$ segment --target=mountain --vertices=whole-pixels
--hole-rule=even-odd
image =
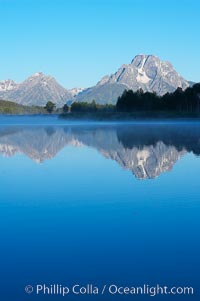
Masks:
[[[159,95],[163,95],[167,93],[174,92],[179,86],[184,90],[191,85],[190,83],[178,74],[171,64],[168,62],[161,61],[158,57],[151,55],[137,55],[130,64],[125,64],[120,67],[117,72],[109,76],[105,76],[94,86],[88,89],[77,95],[73,100],[82,102],[84,101],[91,102],[94,98],[97,103],[105,104],[106,103],[111,103],[115,104],[117,100],[118,96],[120,96],[125,89],[130,89],[136,91],[141,88],[145,91],[155,92]]]
[[[65,104],[67,100],[73,97],[73,94],[64,88],[59,84],[57,82],[54,78],[50,76],[46,76],[45,74],[39,72],[34,74],[21,83],[17,84],[13,81],[9,80],[0,82],[0,97],[1,99],[13,101],[19,104],[31,106],[35,105],[36,106],[45,106],[47,101],[51,101],[55,103],[57,107],[61,107]]]

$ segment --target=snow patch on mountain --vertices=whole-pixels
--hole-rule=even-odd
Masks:
[[[141,64],[141,66],[142,67],[138,68],[138,74],[136,78],[137,81],[145,84],[149,82],[150,80],[150,79],[146,74],[144,69],[144,65],[145,65],[147,59],[145,58],[147,57],[143,57]],[[133,68],[132,71],[133,73]]]

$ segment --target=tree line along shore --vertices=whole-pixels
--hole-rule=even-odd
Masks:
[[[155,93],[149,92],[145,92],[141,89],[135,92],[131,90],[125,90],[121,96],[117,100],[116,104],[97,104],[94,99],[92,102],[74,102],[70,105],[66,104],[61,108],[56,108],[56,105],[49,100],[44,107],[34,106],[26,106],[3,100],[0,100],[0,114],[9,114],[13,115],[18,114],[58,114],[62,117],[69,118],[82,118],[86,117],[101,118],[114,118],[121,119],[131,117],[160,117],[164,116],[168,117],[182,117],[186,116],[196,117],[200,117],[200,83],[188,88],[184,91],[179,87],[175,92],[166,94],[162,96],[159,96]]]

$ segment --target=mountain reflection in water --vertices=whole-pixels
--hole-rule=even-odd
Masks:
[[[85,146],[94,148],[100,152],[104,157],[114,160],[122,167],[129,170],[139,179],[152,179],[159,176],[163,172],[170,171],[178,160],[188,152],[191,152],[196,155],[200,155],[200,125],[196,124],[182,124],[176,125],[172,124],[158,125],[135,124],[137,125],[99,126],[84,125],[80,126],[39,126],[35,127],[27,126],[0,127],[0,154],[9,157],[21,152],[39,164],[49,159],[53,159],[61,149],[68,146],[72,146],[76,147]]]

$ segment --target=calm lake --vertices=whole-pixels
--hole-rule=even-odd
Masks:
[[[0,117],[0,225],[1,241],[0,245],[1,301],[74,300],[195,300],[200,300],[200,236],[200,122],[176,122],[99,123],[67,122],[51,117]],[[105,285],[130,286],[148,286],[194,287],[194,295],[158,295],[153,298],[149,295],[91,294],[48,295],[36,294],[35,289],[37,284],[72,286],[77,283],[83,286],[90,284],[101,288]],[[25,285],[33,285],[34,293],[26,294]]]

